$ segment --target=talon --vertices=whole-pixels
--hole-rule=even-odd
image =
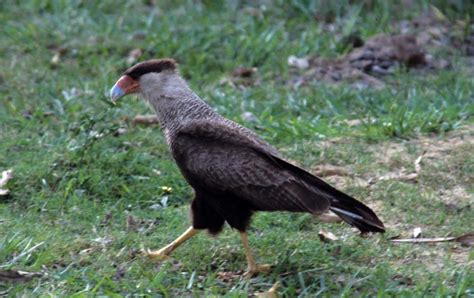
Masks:
[[[152,251],[153,250],[145,249],[147,250],[142,250],[142,254],[147,257],[152,259],[159,260],[166,260],[170,258],[171,257],[167,254],[165,249],[156,250]]]
[[[251,278],[261,273],[266,273],[270,272],[271,268],[271,265],[267,264],[259,264],[254,268],[250,268],[245,272],[243,276],[247,279]]]

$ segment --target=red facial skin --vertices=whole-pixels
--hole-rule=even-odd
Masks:
[[[134,79],[127,75],[123,75],[116,83],[116,85],[120,87],[125,93],[126,94],[134,93],[139,91],[139,85],[138,81],[134,80]]]
[[[127,75],[122,75],[124,76],[120,77],[118,81],[116,82],[111,91],[111,95],[112,99],[114,102],[120,98],[128,94],[139,92],[139,90],[140,90],[138,81]]]

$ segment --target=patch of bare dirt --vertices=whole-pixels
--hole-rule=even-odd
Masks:
[[[315,79],[329,83],[336,83],[344,81],[349,82],[355,85],[361,85],[361,87],[365,87],[382,88],[385,84],[380,80],[352,66],[348,60],[344,58],[334,60],[317,57],[313,57],[309,58],[299,58],[306,60],[309,68],[302,73],[295,71],[294,76],[292,82],[293,87],[298,87],[306,84],[310,81]],[[290,66],[295,66],[290,63]]]
[[[474,20],[465,20],[459,19],[453,22],[448,20],[438,8],[432,7],[431,9],[411,21],[406,20],[399,22],[398,26],[401,33],[404,34],[415,34],[418,44],[425,47],[441,47],[450,52],[454,52],[460,49],[462,54],[469,56],[474,56]]]
[[[449,189],[443,189],[439,190],[437,198],[443,202],[448,210],[456,212],[460,211],[464,208],[470,208],[470,204],[474,204],[474,197],[472,193],[468,193],[464,187],[458,185],[453,188]]]
[[[426,160],[444,158],[457,148],[461,146],[474,146],[474,126],[470,125],[465,127],[462,129],[448,133],[445,137],[430,137],[424,136],[405,142],[395,142],[385,143],[380,145],[370,146],[369,150],[372,152],[378,163],[382,164],[395,165],[400,164],[400,161],[409,161],[413,159],[413,157],[409,152],[409,147],[414,147],[419,149],[423,154],[423,158]]]
[[[288,60],[289,65],[294,67],[297,70],[305,70],[302,74],[296,70],[293,85],[296,87],[303,84],[307,81],[314,79],[331,83],[336,83],[342,81],[350,82],[355,86],[359,88],[371,87],[376,88],[382,88],[385,84],[380,77],[391,74],[400,66],[405,66],[408,68],[418,68],[422,67],[437,68],[444,68],[450,65],[446,62],[441,64],[438,59],[435,62],[428,56],[423,48],[418,45],[416,36],[407,34],[391,35],[382,34],[371,38],[362,46],[354,49],[346,55],[337,59],[324,59],[317,57],[297,58],[291,55]]]
[[[288,63],[292,68],[293,76],[290,83],[295,88],[314,80],[330,83],[338,83],[344,81],[359,89],[368,87],[379,88],[386,86],[382,77],[392,74],[400,67],[430,70],[443,69],[451,67],[451,63],[447,60],[439,57],[434,57],[428,52],[435,52],[441,50],[450,54],[461,53],[468,56],[474,56],[474,22],[470,23],[462,20],[451,22],[438,10],[434,8],[412,20],[405,20],[400,22],[395,26],[400,31],[394,35],[382,34],[370,38],[364,42],[358,34],[354,33],[344,38],[340,38],[340,42],[352,45],[353,49],[347,54],[336,59],[324,59],[315,55],[307,57],[301,57],[289,56]],[[469,36],[465,33],[470,31]]]
[[[417,185],[423,191],[433,193],[433,199],[441,201],[445,205],[448,212],[455,213],[474,207],[474,196],[467,188],[468,182],[456,180],[455,174],[451,171],[431,173],[433,163],[448,162],[455,156],[463,152],[467,154],[474,152],[474,124],[441,136],[432,137],[424,136],[407,141],[390,142],[368,145],[367,150],[373,157],[377,166],[362,174],[357,174],[351,165],[339,166],[324,165],[313,168],[311,172],[316,175],[321,177],[326,181],[337,188],[344,189],[351,187],[358,187],[367,188],[370,194],[375,185],[382,181],[393,180]],[[371,199],[370,196],[362,199],[377,213],[384,213],[388,207],[385,202]],[[432,183],[426,180],[433,174],[442,175],[444,181],[455,181],[454,185]],[[399,218],[392,218],[393,220],[388,219],[385,223],[389,227],[403,230],[407,227],[400,223]],[[328,140],[320,146],[329,147],[348,141],[348,140]],[[458,171],[459,166],[454,165],[452,171]],[[460,160],[461,165],[464,160]]]
[[[432,273],[442,271],[451,262],[459,266],[463,266],[474,268],[474,262],[469,260],[470,248],[459,245],[455,245],[453,248],[440,247],[436,244],[426,244],[417,247],[411,251],[410,254],[401,259],[397,259],[392,262],[395,267],[401,267],[410,264],[423,264],[423,266],[419,266],[420,270],[427,270]],[[446,254],[449,254],[449,258],[446,258]]]

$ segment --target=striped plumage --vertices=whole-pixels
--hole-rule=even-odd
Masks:
[[[155,111],[174,159],[188,183],[193,187],[195,194],[191,208],[192,219],[194,229],[206,229],[211,233],[218,233],[226,222],[232,227],[244,233],[248,226],[252,213],[259,211],[285,211],[318,214],[331,210],[348,223],[356,227],[362,232],[384,232],[384,225],[370,208],[304,170],[284,160],[274,148],[251,131],[221,116],[195,94],[179,74],[173,61],[169,59],[152,60],[138,64],[126,71],[121,79],[139,86],[139,91]]]

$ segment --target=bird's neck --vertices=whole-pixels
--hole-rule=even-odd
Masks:
[[[181,79],[172,86],[158,90],[151,96],[145,96],[149,103],[155,111],[162,130],[164,131],[168,141],[170,141],[170,137],[177,133],[182,126],[193,120],[212,119],[220,118],[221,116],[214,111],[209,105],[202,100],[189,88],[184,80]]]

